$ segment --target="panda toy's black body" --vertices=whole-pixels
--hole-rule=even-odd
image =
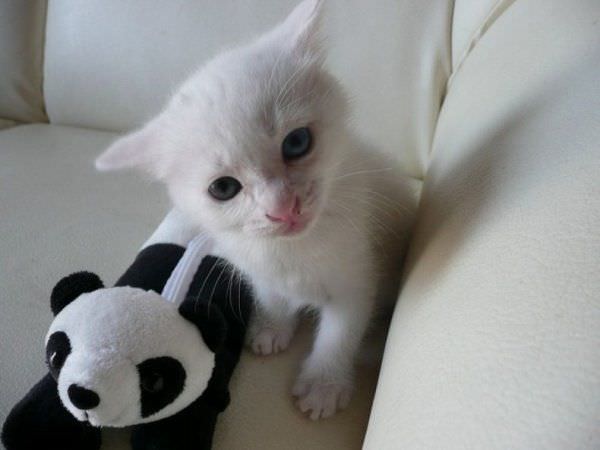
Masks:
[[[80,272],[61,279],[52,292],[51,307],[55,317],[46,340],[47,362],[50,370],[11,411],[2,429],[2,440],[7,450],[61,449],[94,450],[101,446],[100,426],[131,426],[131,442],[133,450],[210,449],[218,414],[229,404],[229,381],[239,358],[252,308],[251,292],[241,279],[237,279],[232,295],[233,274],[221,260],[210,255],[203,258],[189,288],[186,299],[178,306],[162,299],[159,295],[185,251],[184,247],[174,244],[154,244],[142,250],[113,288],[105,289],[97,276],[88,272]]]

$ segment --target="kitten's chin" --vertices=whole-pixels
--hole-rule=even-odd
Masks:
[[[312,228],[315,221],[314,218],[309,218],[307,217],[293,223],[279,224],[281,225],[274,226],[270,224],[257,227],[249,227],[244,229],[244,235],[248,238],[275,239],[286,239],[290,240],[295,239],[299,239],[307,235]]]

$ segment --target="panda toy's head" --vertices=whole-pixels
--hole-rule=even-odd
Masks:
[[[94,273],[80,272],[62,279],[52,291],[51,306],[55,317],[46,336],[46,359],[50,372],[57,382],[59,395],[65,407],[80,421],[87,421],[94,426],[121,427],[158,420],[179,412],[201,396],[206,388],[215,364],[215,354],[224,337],[225,323],[219,311],[185,302],[179,307],[167,301],[155,292],[129,287],[104,288],[101,281]]]

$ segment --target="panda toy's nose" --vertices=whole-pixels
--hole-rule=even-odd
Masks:
[[[75,384],[71,384],[68,389],[67,393],[71,401],[74,406],[81,410],[87,410],[92,409],[99,405],[100,399],[97,393],[91,390],[82,387]]]

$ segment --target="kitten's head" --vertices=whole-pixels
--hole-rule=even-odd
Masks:
[[[305,0],[278,26],[251,44],[222,53],[209,62],[180,88],[162,113],[141,129],[116,141],[95,163],[102,170],[136,167],[165,182],[175,204],[208,230],[215,232],[241,233],[253,237],[303,235],[317,221],[328,199],[328,192],[335,173],[344,132],[345,100],[338,84],[322,67],[324,57],[319,36],[321,0]]]

